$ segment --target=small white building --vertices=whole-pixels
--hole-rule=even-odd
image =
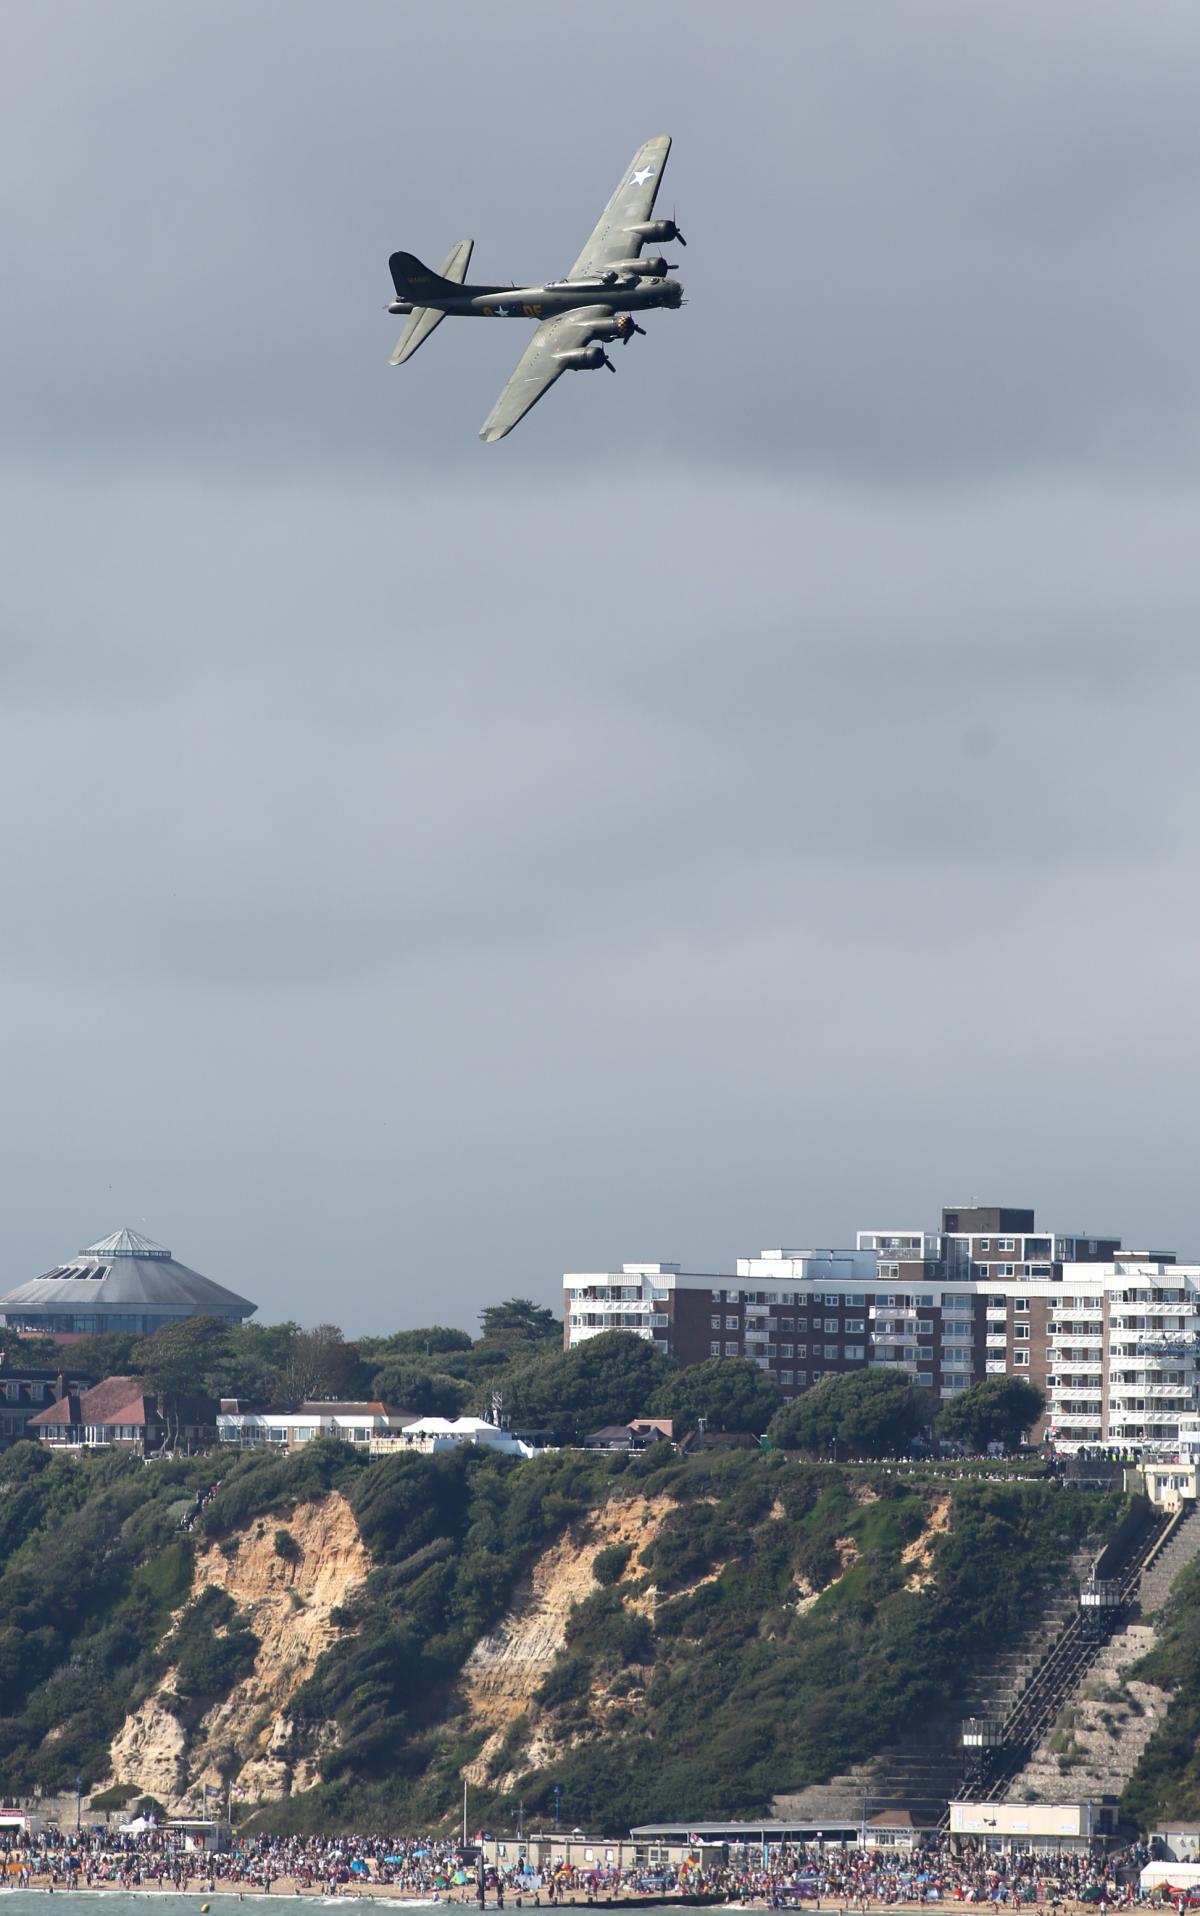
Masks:
[[[427,1454],[454,1449],[464,1444],[481,1445],[506,1455],[529,1457],[536,1454],[533,1446],[513,1436],[511,1432],[480,1418],[465,1416],[456,1419],[429,1416],[408,1421],[400,1428],[387,1434],[381,1433],[371,1440],[371,1454],[392,1454],[403,1449],[416,1450]]]
[[[1164,1825],[1150,1832],[1150,1845],[1156,1861],[1200,1863],[1200,1825],[1176,1823],[1172,1825]]]
[[[288,1451],[301,1448],[318,1437],[332,1437],[365,1447],[382,1435],[397,1434],[416,1422],[414,1414],[375,1402],[347,1402],[331,1400],[306,1402],[286,1410],[248,1411],[223,1403],[216,1419],[219,1443],[240,1449],[269,1446]]]
[[[1094,1802],[1056,1804],[1036,1802],[1018,1803],[957,1801],[949,1804],[951,1849],[958,1850],[966,1839],[1000,1853],[1021,1850],[1049,1852],[1087,1852],[1104,1835],[1111,1833],[1107,1826],[1112,1818],[1112,1810]]]

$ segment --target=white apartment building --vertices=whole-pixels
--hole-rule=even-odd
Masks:
[[[736,1260],[734,1274],[685,1272],[675,1264],[626,1264],[618,1271],[564,1275],[564,1339],[568,1347],[609,1329],[631,1329],[687,1364],[716,1356],[749,1357],[775,1378],[786,1400],[829,1374],[864,1367],[899,1367],[945,1400],[987,1375],[1023,1375],[1045,1391],[1049,1405],[1043,1433],[1065,1454],[1091,1445],[1169,1454],[1179,1441],[1180,1419],[1200,1410],[1200,1265],[1180,1265],[1167,1253],[1122,1251],[1119,1237],[1037,1231],[1033,1211],[996,1207],[944,1209],[941,1230],[894,1229],[859,1232],[854,1249],[772,1249]]]

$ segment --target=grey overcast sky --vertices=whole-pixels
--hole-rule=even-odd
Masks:
[[[1,688],[4,1287],[128,1221],[259,1303],[262,1319],[336,1317],[350,1333],[439,1320],[470,1325],[483,1302],[517,1292],[557,1303],[562,1270],[662,1257],[713,1270],[762,1245],[846,1242],[856,1226],[933,1223],[942,1201],[1036,1203],[1044,1221],[1200,1255],[1196,1192],[1198,719],[1200,12],[1193,0],[778,0],[480,4],[310,0],[9,0],[0,63],[0,193],[3,202]],[[688,304],[619,355],[619,378],[569,379],[501,446],[475,439],[527,329],[448,322],[409,367],[389,369],[388,252],[401,245],[432,262],[472,234],[478,276],[549,277],[566,269],[637,143],[660,130],[676,136],[662,207],[679,209]]]

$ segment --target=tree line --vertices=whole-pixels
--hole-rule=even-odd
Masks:
[[[1042,1393],[1022,1378],[993,1376],[941,1403],[897,1368],[831,1374],[787,1404],[773,1379],[751,1360],[719,1357],[685,1367],[630,1331],[606,1332],[564,1351],[560,1319],[528,1299],[516,1298],[484,1308],[477,1338],[458,1328],[435,1325],[349,1341],[335,1324],[226,1325],[203,1316],[165,1327],[147,1338],[112,1331],[65,1346],[0,1331],[8,1363],[67,1370],[91,1377],[135,1375],[153,1392],[202,1395],[277,1406],[314,1399],[377,1400],[419,1416],[488,1415],[497,1396],[514,1428],[541,1431],[554,1443],[577,1443],[597,1428],[642,1417],[672,1418],[678,1430],[746,1431],[779,1448],[832,1458],[901,1456],[939,1442],[977,1453],[994,1443],[1013,1450],[1045,1409]]]

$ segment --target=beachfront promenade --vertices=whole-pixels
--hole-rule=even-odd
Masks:
[[[1041,1906],[1050,1910],[1128,1908],[1165,1900],[1139,1895],[1137,1875],[1149,1856],[1143,1845],[1109,1856],[1018,1853],[1003,1857],[979,1850],[953,1855],[946,1845],[911,1852],[795,1846],[772,1853],[765,1869],[760,1858],[713,1867],[552,1869],[534,1873],[517,1860],[507,1869],[485,1868],[483,1894],[489,1907],[521,1908],[601,1905],[634,1899],[684,1903],[701,1899],[771,1908],[804,1907],[819,1911],[863,1912],[909,1905],[1007,1910]],[[78,1834],[50,1833],[32,1841],[12,1836],[0,1849],[4,1883],[13,1889],[151,1891],[216,1894],[356,1897],[478,1905],[480,1897],[478,1845],[423,1837],[234,1838],[230,1850],[213,1854],[172,1846],[161,1832],[140,1833],[136,1838],[85,1830]]]

